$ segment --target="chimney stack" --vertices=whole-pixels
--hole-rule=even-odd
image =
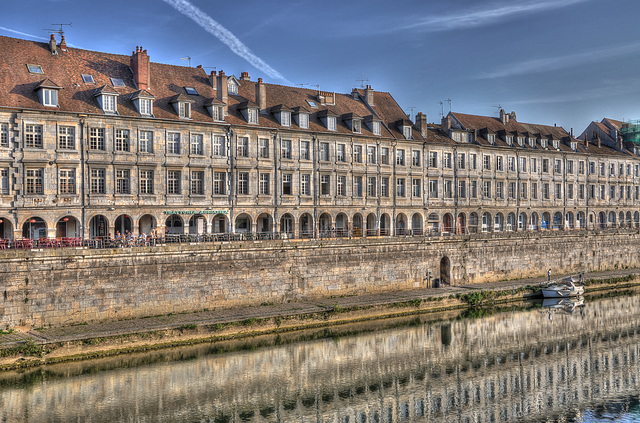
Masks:
[[[504,125],[508,124],[510,115],[505,112],[504,109],[500,109],[500,120],[503,125]]]
[[[255,87],[256,91],[256,102],[258,105],[261,113],[264,113],[266,110],[267,99],[266,98],[266,87],[263,82],[262,78],[258,78],[258,81]]]
[[[146,50],[145,50],[140,46],[136,46],[136,50],[132,54],[130,60],[130,64],[135,82],[139,90],[148,90],[150,86],[150,60]]]
[[[416,116],[416,125],[419,130],[420,130],[422,137],[426,137],[427,133],[427,116],[421,112],[419,112]]]
[[[228,107],[228,78],[225,74],[223,70],[218,72],[217,83],[217,99],[224,103],[224,114],[227,115]]]
[[[51,34],[49,45],[50,46],[50,50],[53,55],[57,55],[57,49],[55,35],[53,34]]]
[[[212,70],[209,77],[209,81],[214,90],[216,89],[217,85],[217,74],[215,70]]]
[[[249,73],[247,72],[242,72],[241,75],[240,80],[244,81],[248,81],[250,80]]]
[[[441,129],[443,133],[447,136],[449,136],[449,134],[451,127],[451,122],[449,116],[447,115],[448,116],[443,116],[441,122]]]
[[[67,47],[64,35],[63,34],[61,40],[60,45],[60,49],[65,52],[67,51]]]
[[[374,92],[371,86],[372,85],[367,85],[367,87],[365,89],[365,99],[366,103],[370,106],[374,106]]]

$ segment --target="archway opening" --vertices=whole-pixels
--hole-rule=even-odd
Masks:
[[[189,234],[196,235],[201,235],[206,233],[207,229],[207,224],[206,219],[202,214],[197,214],[190,217],[189,223]]]
[[[390,222],[391,220],[388,214],[384,213],[383,213],[380,218],[380,235],[383,236],[388,236],[391,234],[390,231]]]
[[[339,213],[336,217],[335,226],[335,236],[338,237],[347,237],[349,228],[347,215],[343,213]]]
[[[419,213],[414,213],[412,217],[412,234],[420,236],[423,235],[423,218],[421,214]]]
[[[212,232],[216,234],[222,234],[227,232],[228,230],[228,223],[227,216],[223,214],[218,214],[216,215],[215,215],[212,221]]]
[[[369,236],[376,236],[377,234],[376,221],[376,215],[372,213],[371,213],[367,216],[367,220],[366,235]]]
[[[451,285],[451,279],[450,274],[451,270],[451,266],[449,258],[445,255],[440,261],[440,283],[442,284]]]
[[[324,213],[322,214],[321,214],[318,220],[318,227],[319,235],[321,238],[326,237],[330,237],[331,235],[331,217],[328,213]]]
[[[8,219],[4,217],[0,217],[0,238],[11,240],[12,240],[14,236],[13,231],[13,227],[12,222]]]
[[[396,217],[396,236],[399,236],[408,235],[407,223],[407,219],[405,215],[403,213],[399,213]]]
[[[38,217],[32,217],[27,219],[23,225],[23,238],[36,240],[42,238],[47,238],[47,229],[46,222],[42,218]]]
[[[257,218],[257,231],[260,238],[267,239],[272,237],[273,231],[273,219],[271,215],[267,213],[261,213]]]
[[[314,234],[313,225],[313,220],[310,214],[304,213],[299,219],[299,236],[302,238],[313,238]]]
[[[157,226],[156,223],[156,219],[151,215],[147,214],[142,216],[139,220],[139,227],[138,225],[139,234],[142,235],[143,233],[147,235],[152,235]]]
[[[118,232],[123,235],[124,235],[131,232],[132,230],[132,220],[130,216],[128,215],[121,215],[116,218],[115,225],[115,230],[117,235],[117,231]]]
[[[242,213],[236,217],[235,222],[235,232],[244,234],[252,232],[252,223],[251,218],[247,213]]]
[[[79,223],[75,217],[71,216],[66,216],[58,220],[56,224],[56,238],[75,238],[80,236]]]
[[[357,213],[353,216],[353,236],[356,237],[362,237],[363,233],[363,219],[361,214]]]
[[[445,213],[443,217],[443,232],[445,232],[449,233],[453,232],[453,216],[449,213]]]
[[[89,235],[91,239],[98,237],[110,237],[113,235],[108,232],[108,222],[105,216],[98,215],[93,217],[90,221],[89,226]]]
[[[165,233],[168,234],[175,235],[184,233],[183,224],[182,218],[176,214],[172,214],[165,220],[165,228],[166,226]]]
[[[292,215],[288,213],[281,216],[280,223],[280,233],[282,238],[288,239],[294,237],[294,221]]]

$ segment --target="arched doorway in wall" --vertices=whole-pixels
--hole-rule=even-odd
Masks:
[[[116,218],[115,223],[115,231],[119,231],[124,236],[127,232],[131,233],[133,225],[132,224],[132,220],[130,216],[128,215],[121,215]]]
[[[370,213],[367,217],[366,226],[366,235],[369,236],[376,236],[377,234],[377,224],[376,226],[377,219],[375,214],[374,213]]]
[[[65,216],[59,220],[56,224],[56,238],[75,238],[80,236],[80,229],[78,220],[72,216]]]
[[[507,218],[506,227],[506,231],[510,232],[515,230],[516,226],[515,225],[515,213],[512,212],[508,214]]]
[[[347,237],[348,235],[348,230],[349,228],[347,215],[343,213],[339,213],[336,217],[335,226],[335,236],[338,237]]]
[[[406,216],[402,213],[399,213],[396,217],[396,221],[395,230],[396,236],[400,236],[408,234],[407,233],[407,220]]]
[[[634,212],[633,223],[634,221],[634,227],[637,228],[639,227],[640,223],[640,212],[636,212],[638,211]]]
[[[482,232],[490,232],[491,230],[491,217],[490,213],[486,212],[482,214],[482,222],[481,229],[482,227]]]
[[[451,275],[450,277],[451,270],[451,266],[449,258],[445,255],[440,261],[440,283],[442,284],[451,285]]]
[[[576,223],[576,227],[579,229],[584,229],[585,227],[585,217],[584,212],[578,212],[577,214]]]
[[[429,231],[434,233],[438,233],[440,229],[439,219],[439,215],[437,213],[433,212],[428,215],[427,223],[428,221],[428,227]]]
[[[165,233],[173,235],[184,234],[184,224],[182,219],[179,215],[175,214],[169,215],[165,221]]]
[[[612,211],[610,211],[608,216],[607,227],[611,228],[615,227],[616,223],[616,213]]]
[[[353,217],[353,236],[356,237],[362,237],[363,235],[363,219],[361,214],[360,213],[356,213]]]
[[[498,212],[494,217],[494,225],[493,229],[495,232],[499,232],[503,231],[504,227],[504,219],[502,213]]]
[[[574,216],[572,212],[566,212],[565,216],[565,220],[564,227],[567,229],[574,229]]]
[[[412,234],[420,236],[423,235],[423,216],[419,213],[414,213],[412,217]]]
[[[89,225],[89,235],[91,239],[98,237],[105,237],[109,236],[111,237],[114,235],[108,233],[108,220],[103,215],[98,215],[91,218]]]
[[[152,215],[146,214],[139,219],[138,227],[139,229],[139,235],[145,234],[150,236],[153,230],[157,228],[156,219]]]
[[[469,223],[468,228],[470,233],[477,233],[478,231],[478,215],[476,212],[472,212],[469,217]]]
[[[599,212],[598,217],[598,228],[601,229],[605,228],[606,226],[606,216],[604,212]]]
[[[535,212],[533,212],[530,217],[529,226],[529,230],[533,231],[537,231],[539,229],[538,218],[538,214]]]
[[[620,211],[619,214],[618,221],[618,225],[619,227],[623,227],[625,222],[624,216],[624,212]]]
[[[14,238],[13,227],[12,222],[8,219],[5,217],[0,217],[0,238],[11,240]]]
[[[314,238],[313,220],[312,215],[305,213],[300,216],[299,221],[299,238]]]
[[[523,212],[519,214],[518,223],[518,231],[523,231],[527,229],[527,217],[526,213]]]
[[[384,213],[383,213],[380,218],[380,235],[383,236],[387,236],[391,235],[390,229],[391,225],[390,226],[391,220],[388,214]]]
[[[542,216],[541,227],[541,229],[546,230],[550,229],[551,225],[550,218],[551,220],[550,213],[548,212],[544,212]]]
[[[632,226],[632,216],[630,211],[626,213],[626,217],[625,224],[626,227],[631,228]]]
[[[453,216],[449,213],[445,213],[443,216],[442,226],[443,230],[443,232],[449,233],[453,232],[454,227],[453,224]]]
[[[320,215],[318,222],[318,233],[321,238],[328,237],[332,236],[331,232],[332,224],[331,216],[327,212]]]
[[[273,232],[273,220],[271,215],[267,213],[263,213],[258,216],[256,221],[257,225],[257,232],[260,237],[267,238],[271,237]]]
[[[562,219],[562,213],[560,212],[555,212],[553,218],[553,229],[562,229],[563,224]]]
[[[47,238],[47,227],[46,223],[42,218],[38,217],[31,217],[27,219],[23,225],[23,230],[22,237],[26,239],[32,239],[36,240],[42,238]]]
[[[294,238],[294,220],[292,215],[288,213],[281,216],[280,223],[280,233],[282,238],[289,239]]]
[[[456,234],[464,234],[468,233],[467,229],[466,220],[466,215],[463,213],[459,213],[457,218],[456,221]]]
[[[242,213],[236,217],[235,222],[235,228],[234,233],[240,233],[244,234],[252,232],[252,220],[250,216],[246,213]]]
[[[212,232],[215,234],[220,234],[227,233],[229,229],[229,223],[226,214],[216,214],[212,220]]]
[[[207,222],[205,217],[201,214],[197,214],[192,216],[189,221],[189,234],[195,235],[199,235],[206,234],[207,230]]]

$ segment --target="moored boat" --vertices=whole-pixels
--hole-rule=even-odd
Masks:
[[[559,282],[553,283],[542,289],[542,293],[544,298],[562,298],[575,297],[584,294],[584,285],[575,285],[573,278],[567,278]]]

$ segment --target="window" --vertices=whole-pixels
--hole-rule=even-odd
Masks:
[[[380,128],[380,122],[376,121],[374,121],[373,124],[373,135],[380,135],[381,133]]]
[[[190,191],[191,195],[204,195],[204,171],[191,171]]]
[[[466,159],[466,155],[464,153],[460,153],[459,155],[458,153],[458,159],[457,163],[458,169],[464,170],[466,166],[465,159]]]
[[[537,173],[537,159],[535,158],[531,158],[530,163],[530,169],[532,173]]]
[[[92,150],[100,150],[105,151],[105,132],[104,128],[90,128],[89,133],[89,148]]]
[[[114,87],[125,87],[125,85],[122,79],[118,78],[110,78],[111,82]]]
[[[495,134],[488,134],[487,139],[488,142],[492,145],[496,144],[495,143]],[[511,145],[510,144],[507,136],[507,144]]]
[[[476,182],[475,180],[470,182],[470,197],[473,198],[477,198],[477,180]]]
[[[75,169],[59,169],[59,194],[75,194],[76,192],[75,173]]]
[[[259,139],[258,152],[258,157],[261,158],[269,158],[269,139],[264,138],[260,138],[262,139]],[[283,143],[284,145],[284,140]]]
[[[396,195],[399,197],[405,197],[406,193],[405,192],[405,179],[403,178],[397,178],[396,181]]]
[[[290,140],[282,140],[281,150],[281,154],[283,159],[292,159],[292,141]]]
[[[412,150],[412,166],[419,167],[421,166],[420,153],[420,151],[418,150]]]
[[[503,199],[504,197],[504,182],[496,182],[496,191],[495,195],[497,199]]]
[[[8,124],[6,123],[0,123],[0,147],[9,147],[9,143]]]
[[[549,183],[543,183],[542,187],[543,195],[543,199],[547,200],[550,198],[550,194]]]
[[[600,185],[600,199],[605,200],[606,198],[606,189],[605,185]]]
[[[9,169],[5,168],[1,168],[3,169],[0,169],[0,194],[3,195],[7,195],[10,193],[9,174]]]
[[[139,152],[144,153],[153,153],[153,131],[139,131]]]
[[[260,173],[259,176],[259,194],[262,195],[269,195],[270,193],[270,174],[268,173]]]
[[[623,164],[619,164],[619,168],[618,175],[620,176],[624,176],[624,166]]]
[[[202,155],[204,154],[203,135],[201,134],[192,134],[191,137],[190,150],[190,154],[193,155]]]
[[[527,170],[527,159],[524,157],[520,157],[520,172],[526,172]]]
[[[226,172],[213,172],[213,195],[222,195],[226,194]]]
[[[600,176],[605,176],[605,165],[604,163],[600,163]]]
[[[516,171],[515,158],[516,157],[510,156],[508,158],[508,169],[510,172],[514,172]]]
[[[483,181],[483,198],[491,198],[491,182],[489,181]]]
[[[472,170],[477,170],[477,155],[474,153],[470,153],[470,158],[469,163],[471,171]]]
[[[190,119],[190,103],[185,101],[181,101],[179,102],[178,103],[178,114],[180,118]]]
[[[595,186],[594,184],[590,184],[589,187],[589,199],[594,199],[595,197]]]
[[[372,164],[376,164],[377,160],[376,159],[376,147],[374,146],[368,146],[367,149],[367,163]]]
[[[458,197],[461,198],[466,198],[466,181],[462,180],[459,180],[458,183]]]
[[[354,176],[354,180],[353,195],[356,197],[362,197],[363,191],[363,185],[362,176]]]
[[[555,159],[554,164],[554,173],[557,174],[561,174],[562,172],[562,164],[561,160],[557,159]]]
[[[569,199],[573,199],[574,197],[574,184],[571,184],[571,183],[567,185],[567,198]]]
[[[153,178],[154,178],[154,170],[140,170],[140,177],[139,186],[140,194],[153,194],[154,190]]]
[[[549,173],[549,159],[543,159],[542,162],[542,172],[545,173]]]
[[[412,130],[410,126],[403,126],[403,134],[404,138],[408,140],[412,139]]]
[[[555,198],[557,199],[561,199],[562,197],[562,189],[561,184],[557,183],[555,185]]]
[[[95,82],[93,76],[89,74],[81,74],[83,82],[86,83],[90,83],[94,84]]]
[[[58,95],[57,90],[45,88],[41,88],[42,102],[43,106],[57,107],[58,105]]]
[[[309,115],[305,113],[300,113],[298,116],[298,120],[300,128],[307,129],[309,128]]]
[[[304,196],[310,196],[311,194],[311,185],[310,181],[311,179],[311,175],[309,174],[301,174],[300,176],[301,180],[300,185],[300,194]]]
[[[585,162],[581,160],[580,162],[579,160],[579,174],[581,174],[581,175],[585,173]]]
[[[130,171],[127,169],[116,169],[116,185],[115,194],[130,194]]]
[[[320,161],[329,161],[329,144],[325,142],[321,142],[319,146],[320,150]]]
[[[346,162],[346,148],[345,144],[339,144],[337,145],[336,156],[336,160],[339,162]]]
[[[226,137],[217,135],[213,137],[213,155],[216,156],[226,156],[226,153],[225,138]]]
[[[128,152],[130,151],[130,145],[129,130],[117,129],[115,136],[115,151]]]
[[[540,141],[541,147],[546,149],[548,145],[548,140],[545,139],[541,139]]]
[[[292,193],[292,174],[286,173],[287,174],[282,174],[282,195],[291,195]]]
[[[113,95],[109,95],[103,94],[101,95],[102,101],[102,106],[103,112],[108,113],[116,113],[117,111],[117,97]]]
[[[367,180],[367,196],[372,197],[378,196],[377,195],[376,180],[376,177],[368,177]]]
[[[535,182],[531,184],[531,197],[533,200],[537,200],[538,198],[538,186]]]
[[[508,187],[508,192],[507,194],[509,199],[515,199],[516,197],[516,183],[514,182],[509,182]]]
[[[356,133],[361,133],[361,121],[358,119],[353,119],[352,122],[353,132]]]
[[[308,141],[300,141],[300,159],[303,160],[310,160],[310,142]]]
[[[438,181],[434,179],[433,180],[429,180],[429,197],[432,198],[438,198]]]
[[[396,150],[396,165],[399,166],[404,166],[405,164],[405,150],[401,149],[397,149],[399,150]]]
[[[238,86],[234,81],[230,79],[227,83],[228,91],[229,95],[230,94],[236,95],[238,92]]]
[[[569,174],[573,174],[574,172],[574,161],[572,160],[568,160],[567,163],[567,173]]]
[[[381,196],[384,197],[389,197],[389,178],[387,177],[382,177],[381,180]]]
[[[193,87],[187,87],[185,86],[184,88],[187,94],[192,95],[198,95],[198,94],[197,90]]]
[[[37,125],[27,124],[25,127],[25,148],[34,148],[43,149],[43,129],[42,125]]]
[[[168,133],[167,136],[167,153],[170,154],[180,154],[181,147],[180,144],[180,134],[178,133]]]
[[[615,186],[613,185],[611,185],[610,188],[609,196],[611,200],[614,200],[616,196],[615,191]]]
[[[336,129],[336,117],[332,116],[327,116],[327,129],[331,131],[335,131]]]
[[[320,176],[320,194],[326,196],[330,195],[330,175],[325,174]]]
[[[213,116],[214,121],[220,121],[218,122],[224,121],[224,109],[222,106],[218,106],[212,105],[212,110]]]
[[[346,196],[346,176],[344,175],[338,175],[337,178],[337,195],[340,196]]]
[[[291,125],[291,113],[286,111],[282,111],[281,114],[281,125],[285,127],[290,127]]]
[[[389,165],[390,163],[389,147],[381,147],[381,164],[385,165]]]
[[[239,172],[238,175],[238,188],[237,186],[238,195],[249,195],[249,173],[247,172]]]
[[[167,194],[172,194],[176,195],[181,193],[181,171],[171,170],[167,170]]]
[[[504,170],[503,163],[503,156],[496,156],[496,170],[498,171],[502,171]]]
[[[27,64],[28,71],[31,73],[38,74],[44,74],[43,70],[41,66],[42,65]]]
[[[585,198],[585,186],[584,184],[580,184],[578,193],[579,195],[579,199],[584,200]]]
[[[453,198],[453,190],[452,181],[450,180],[445,180],[444,183],[444,198]]]
[[[75,149],[75,128],[70,126],[59,126],[58,129],[58,149],[62,149],[71,150]]]
[[[486,170],[491,170],[491,159],[489,155],[484,155],[483,158],[483,169]]]
[[[42,168],[35,169],[26,169],[26,182],[25,193],[28,195],[38,195],[44,193],[43,187],[44,169]]]
[[[443,159],[442,164],[443,162],[443,168],[450,169],[452,168],[452,153],[446,152],[443,155]]]
[[[358,145],[354,145],[356,146],[353,146],[353,161],[356,163],[362,163],[362,146]]]
[[[240,137],[242,138],[238,138],[237,145],[237,157],[248,157],[249,153],[249,141],[248,137]]]
[[[520,198],[526,200],[527,198],[527,183],[525,182],[521,182],[520,187]]]
[[[105,173],[105,169],[91,169],[91,177],[90,182],[91,194],[105,194],[106,192]]]

